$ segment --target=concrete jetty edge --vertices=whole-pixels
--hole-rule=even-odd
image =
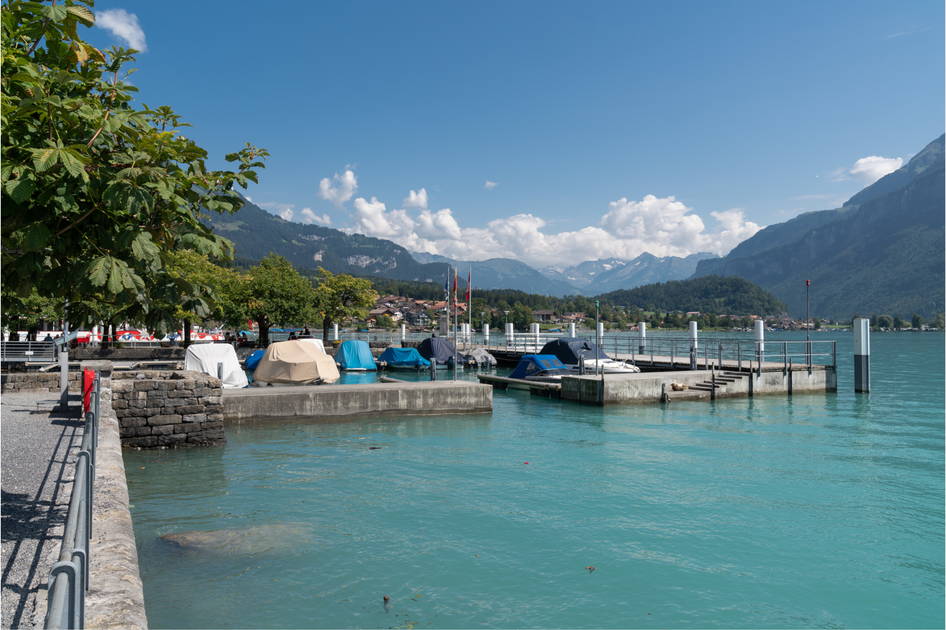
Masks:
[[[102,398],[100,406],[99,442],[97,447],[92,524],[90,589],[86,601],[86,627],[101,629],[144,629],[148,627],[129,498],[117,418],[112,408],[110,362],[90,362],[83,366],[99,370],[102,377]]]
[[[409,382],[279,387],[255,387],[224,391],[222,397],[224,422],[236,422],[253,419],[306,418],[321,420],[356,417],[366,415],[432,415],[466,413],[489,413],[492,409],[492,386],[464,381],[434,381],[430,382]]]

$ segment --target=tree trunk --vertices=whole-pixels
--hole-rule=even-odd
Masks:
[[[191,342],[191,321],[188,319],[183,319],[183,331],[184,339],[183,343],[185,347],[189,346]]]
[[[258,320],[258,328],[259,332],[258,339],[258,345],[263,348],[268,347],[269,343],[269,332],[270,324],[262,320]]]
[[[329,330],[332,325],[332,321],[326,316],[323,320],[323,344],[327,344],[329,341]]]

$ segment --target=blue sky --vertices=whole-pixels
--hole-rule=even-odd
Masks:
[[[463,258],[514,257],[536,265],[557,265],[606,256],[681,255],[703,250],[724,253],[759,228],[807,211],[834,207],[944,132],[944,7],[941,1],[631,2],[295,2],[278,4],[234,2],[98,2],[99,24],[86,35],[99,46],[144,39],[134,76],[142,103],[171,106],[194,126],[186,131],[222,165],[222,155],[249,141],[273,153],[259,185],[247,192],[255,202],[294,221],[314,222],[392,239],[408,247]]]

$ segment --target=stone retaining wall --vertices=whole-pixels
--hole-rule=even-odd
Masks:
[[[112,381],[113,407],[119,422],[122,445],[128,447],[171,447],[220,445],[225,441],[221,395],[221,381],[208,375],[192,371],[139,371],[115,374]]]
[[[57,370],[52,372],[28,372],[6,373],[0,374],[0,389],[3,393],[23,391],[46,391],[59,393],[59,386],[60,372]],[[69,388],[71,393],[80,393],[80,386],[81,370],[70,369],[68,376]]]

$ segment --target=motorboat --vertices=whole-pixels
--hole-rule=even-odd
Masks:
[[[580,372],[585,371],[593,373],[618,374],[627,374],[641,372],[638,367],[629,362],[612,359],[594,343],[583,339],[572,337],[564,337],[545,343],[540,354],[550,354],[555,356],[567,366]]]
[[[522,356],[516,367],[509,376],[509,378],[540,382],[559,383],[563,375],[576,375],[576,371],[564,364],[555,355],[545,354],[527,354]]]
[[[336,363],[341,370],[350,371],[376,371],[378,368],[367,342],[362,340],[346,340],[339,347],[336,352],[335,357]]]
[[[421,355],[416,348],[405,348],[390,346],[378,358],[378,362],[383,364],[389,369],[403,369],[420,370],[429,368],[431,364],[428,360]]]

